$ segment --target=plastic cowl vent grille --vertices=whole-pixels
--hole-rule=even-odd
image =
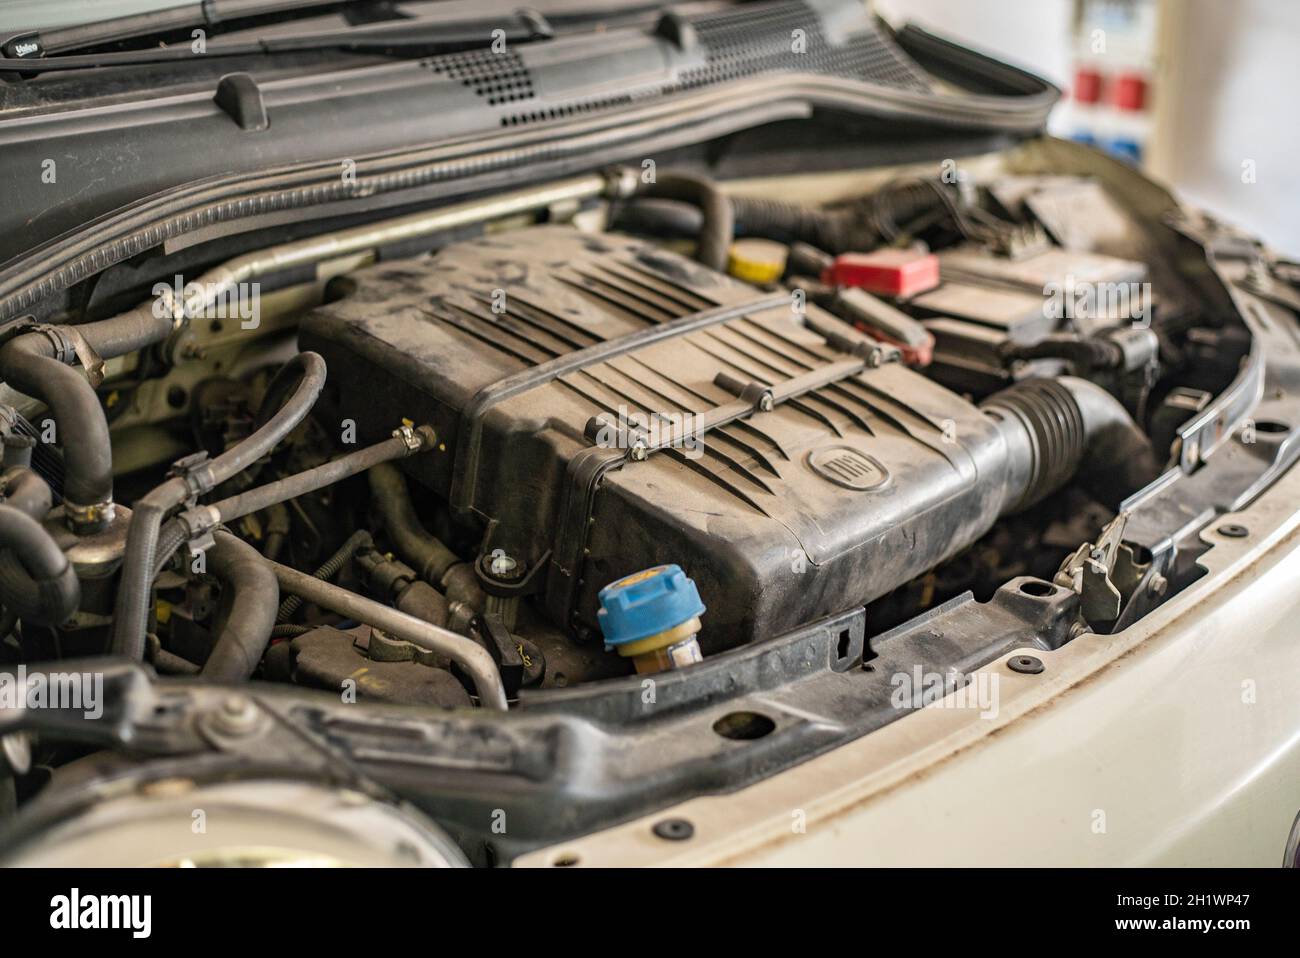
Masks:
[[[531,74],[515,50],[509,49],[499,53],[487,49],[440,56],[422,61],[422,65],[433,72],[459,82],[492,105],[497,105],[535,98]]]
[[[664,82],[660,95],[697,88],[757,74],[786,71],[829,75],[923,93],[931,90],[924,76],[872,23],[840,46],[833,46],[824,35],[818,13],[805,2],[773,2],[691,18],[706,55],[706,64],[684,71],[675,82]],[[570,117],[626,105],[634,98],[624,91],[550,103],[537,95],[534,77],[516,49],[508,49],[502,53],[480,50],[434,57],[421,62],[428,70],[464,85],[492,107],[520,103],[527,106],[499,117],[500,126],[513,127]],[[795,37],[801,37],[803,52],[795,52]]]
[[[931,91],[923,75],[873,25],[840,46],[832,46],[822,32],[819,17],[809,5],[800,1],[747,6],[696,18],[692,22],[708,57],[708,64],[684,73],[678,87],[685,89],[716,83],[764,72],[787,71],[831,75],[920,92]],[[795,52],[796,36],[803,41],[803,52]]]

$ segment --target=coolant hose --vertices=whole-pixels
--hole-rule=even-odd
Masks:
[[[0,504],[0,569],[0,603],[24,621],[45,626],[60,626],[74,614],[80,603],[80,585],[72,566],[51,535],[36,519],[12,505]]]
[[[656,182],[648,185],[641,194],[647,197],[688,202],[700,209],[702,216],[697,242],[697,257],[701,263],[716,271],[725,272],[734,232],[734,221],[731,201],[718,185],[706,177],[682,173],[662,173],[657,176]]]
[[[425,530],[415,511],[403,473],[391,463],[383,463],[370,468],[368,475],[372,497],[381,517],[384,527],[398,554],[427,581],[439,585],[447,571],[462,560],[444,544]]]
[[[219,681],[234,682],[245,681],[252,676],[269,643],[279,601],[279,586],[271,567],[253,547],[224,530],[218,530],[214,535],[215,543],[208,551],[208,569],[222,584],[222,603],[216,619],[216,638],[210,654],[200,671],[203,677]]]
[[[301,353],[284,366],[280,375],[295,375],[299,377],[297,386],[284,404],[261,428],[229,450],[192,470],[187,477],[171,477],[136,502],[128,532],[114,618],[113,653],[137,660],[143,656],[160,527],[165,515],[191,498],[204,494],[243,470],[269,452],[306,417],[324,385],[326,374],[325,362],[316,352]]]
[[[278,527],[274,519],[268,527],[266,557],[275,559],[287,533],[287,513],[282,503],[368,470],[375,465],[431,448],[436,443],[436,435],[430,427],[422,426],[410,431],[410,437],[399,435],[329,461],[315,467],[236,494],[215,503],[209,507],[214,512],[214,521],[226,524],[260,510],[278,508],[283,511]],[[188,536],[183,523],[174,517],[163,525],[158,539],[154,577],[163,569]],[[279,541],[273,542],[272,536],[277,536]]]
[[[94,528],[109,514],[113,493],[111,445],[107,420],[94,389],[80,371],[52,357],[45,350],[54,350],[50,342],[40,333],[18,336],[0,349],[0,378],[13,388],[41,401],[49,408],[58,430],[66,468],[63,493],[68,513],[85,528]]]
[[[21,334],[0,347],[0,379],[15,389],[42,401],[49,409],[59,432],[66,468],[63,492],[66,510],[74,529],[94,532],[110,519],[113,489],[110,439],[106,416],[93,387],[82,372],[62,361],[74,353],[75,336],[102,359],[118,357],[164,339],[173,330],[173,318],[156,316],[150,308],[141,307],[108,320],[68,327],[64,334],[59,327]]]
[[[996,423],[1007,445],[1007,470],[1001,514],[1014,513],[1033,505],[1068,482],[1077,475],[1103,503],[1115,509],[1123,497],[1155,480],[1160,468],[1149,440],[1115,397],[1090,381],[1074,377],[1027,379],[989,397],[980,407]]]

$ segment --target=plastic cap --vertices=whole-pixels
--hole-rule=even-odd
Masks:
[[[765,284],[777,282],[784,274],[789,249],[783,244],[769,240],[753,238],[737,240],[729,249],[728,272],[734,277],[755,284]]]
[[[600,605],[597,618],[607,645],[615,646],[643,639],[671,629],[701,615],[705,610],[694,582],[674,563],[639,571],[606,586],[597,594]]]

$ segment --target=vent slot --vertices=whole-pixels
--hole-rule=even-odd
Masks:
[[[487,49],[440,56],[421,61],[421,65],[434,73],[460,83],[493,106],[536,98],[531,75],[518,53],[512,48],[500,53]]]

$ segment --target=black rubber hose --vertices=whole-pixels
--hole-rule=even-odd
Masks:
[[[60,626],[75,613],[80,603],[80,584],[71,565],[48,531],[34,518],[12,505],[0,504],[0,572],[0,603],[23,620],[45,626]]]
[[[5,503],[18,509],[39,522],[44,519],[52,507],[52,495],[49,485],[29,467],[17,467],[12,469],[7,469],[0,478]]]
[[[28,334],[17,337],[0,348],[0,378],[15,389],[42,401],[50,410],[59,431],[66,469],[63,493],[68,504],[81,512],[105,507],[112,502],[113,485],[110,437],[105,413],[94,390],[81,372],[52,357],[53,345],[41,334]]]
[[[855,249],[868,250],[879,244],[879,238],[861,229],[862,216],[858,211],[846,208],[826,210],[798,203],[754,197],[734,196],[732,200],[737,235],[762,237],[788,243],[801,242],[835,254]]]
[[[266,558],[272,560],[278,560],[288,539],[291,529],[291,519],[288,507],[282,502],[278,502],[267,507],[266,535],[262,552]]]
[[[396,436],[332,460],[321,465],[224,499],[215,504],[223,522],[229,522],[278,503],[284,502],[363,472],[378,464],[404,457],[414,451],[402,437]],[[432,432],[424,432],[423,427],[414,433],[419,439],[421,449],[428,448],[433,438]]]
[[[1112,369],[1121,366],[1124,360],[1123,349],[1114,341],[1100,336],[1084,337],[1069,333],[1050,335],[1032,344],[1023,344],[1007,341],[998,348],[999,355],[1003,362],[1044,358],[1062,359],[1074,365],[1077,370]]]
[[[731,201],[716,183],[706,177],[691,174],[666,172],[658,175],[656,182],[648,185],[641,195],[653,198],[686,201],[699,208],[702,215],[697,242],[697,257],[701,263],[719,272],[726,272],[729,251],[734,235],[734,220]]]
[[[438,539],[426,531],[415,511],[404,476],[398,468],[390,463],[382,463],[371,468],[368,474],[372,498],[380,514],[386,531],[400,557],[418,571],[423,579],[438,586],[449,568],[463,561]]]
[[[306,417],[324,385],[326,374],[325,361],[317,354],[306,351],[285,365],[301,376],[297,387],[283,406],[266,424],[240,443],[191,473],[191,482],[178,476],[167,480],[136,502],[128,533],[116,606],[112,649],[115,653],[138,661],[143,655],[153,577],[156,566],[160,526],[165,515],[195,494],[204,494],[268,453]]]
[[[201,671],[202,677],[222,681],[245,681],[252,676],[269,643],[279,603],[279,586],[271,567],[253,547],[224,530],[218,530],[214,535],[215,543],[208,551],[209,571],[222,583],[222,601],[216,620],[216,638],[211,652]]]
[[[151,301],[129,311],[107,319],[70,327],[102,358],[106,359],[128,354],[164,340],[175,330],[175,319],[169,315],[160,315],[155,311],[156,301]]]
[[[440,627],[447,627],[449,615],[449,603],[447,598],[426,582],[417,580],[412,582],[398,595],[394,605],[401,611]]]
[[[394,437],[296,474],[232,496],[213,504],[218,522],[227,523],[260,510],[280,506],[285,502],[365,471],[379,463],[386,462],[430,447],[435,442],[435,434],[427,427],[420,427],[413,432],[420,444],[413,450],[402,437]],[[164,568],[188,535],[180,520],[172,519],[162,526],[158,539],[154,577]],[[266,558],[276,559],[287,533],[287,510],[282,520],[284,531],[275,528],[268,530]]]
[[[76,527],[92,530],[102,523],[100,516],[112,501],[112,459],[107,419],[95,391],[82,372],[61,362],[53,337],[38,332],[19,335],[0,348],[0,377],[13,388],[42,401],[49,409],[59,430],[66,470],[63,493]],[[151,308],[143,306],[114,318],[69,328],[103,359],[124,355],[165,339],[174,328],[171,316],[156,316]]]
[[[366,531],[358,530],[351,535],[336,552],[312,573],[313,577],[322,581],[327,581],[337,574],[360,548],[372,545],[371,535]],[[274,617],[274,624],[285,624],[302,604],[302,597],[292,594],[283,601]]]

